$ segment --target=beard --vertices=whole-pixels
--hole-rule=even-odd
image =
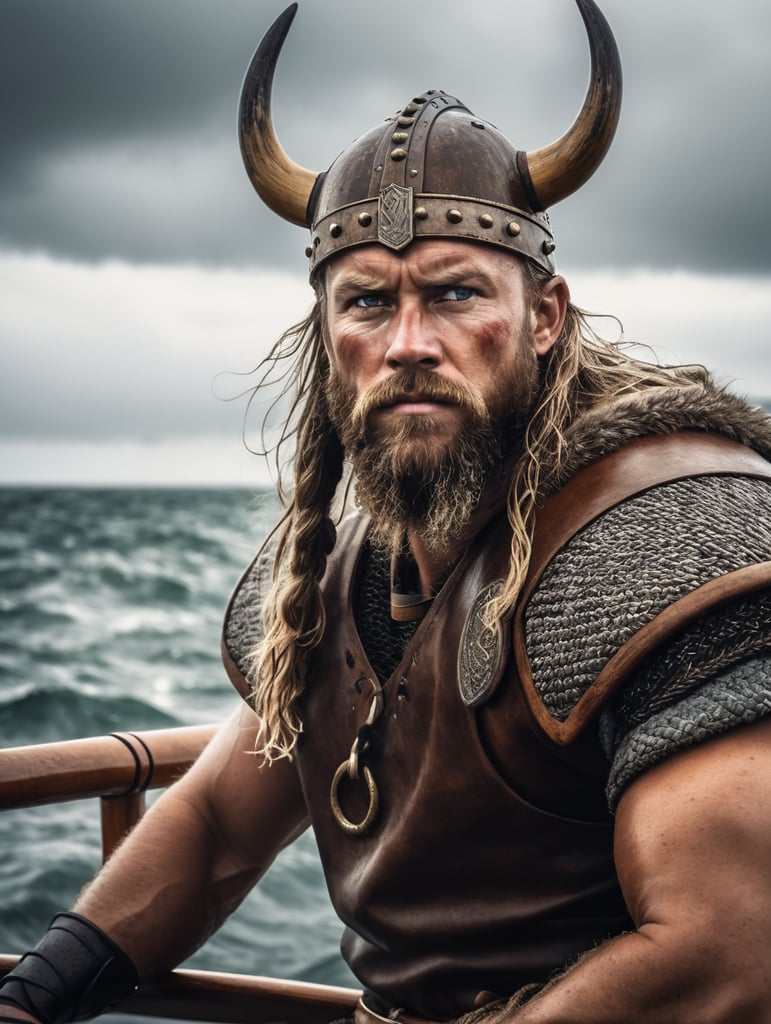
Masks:
[[[439,553],[449,551],[464,531],[490,486],[499,482],[522,454],[526,427],[537,390],[538,370],[535,354],[523,345],[519,363],[500,383],[488,402],[476,389],[461,386],[429,370],[399,371],[360,395],[333,371],[325,387],[330,415],[352,465],[357,503],[371,519],[371,540],[389,553],[403,548],[406,531],[414,531],[429,550]],[[418,393],[426,400],[452,404],[462,413],[462,421],[447,441],[439,435],[446,429],[429,413],[388,418],[380,424],[373,422],[372,412],[409,393]]]

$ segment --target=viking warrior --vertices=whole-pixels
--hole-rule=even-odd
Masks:
[[[612,33],[592,0],[576,0],[591,44],[591,82],[579,117],[562,139],[536,152],[519,151],[494,127],[442,90],[415,91],[399,111],[348,146],[324,174],[300,168],[282,151],[271,120],[271,80],[295,10],[288,9],[267,33],[246,76],[240,114],[242,152],[260,197],[283,218],[311,229],[306,254],[317,301],[308,319],[282,337],[271,358],[296,357],[294,483],[277,537],[248,566],[228,607],[222,639],[226,669],[246,702],[187,776],[168,792],[68,914],[63,916],[0,991],[11,1017],[70,1020],[100,1011],[137,979],[176,964],[222,921],[285,845],[309,824],[314,828],[332,901],[345,926],[342,951],[363,989],[356,1023],[403,1019],[534,1022],[767,1021],[771,1015],[771,889],[767,883],[771,841],[771,427],[766,416],[715,385],[704,369],[643,364],[593,334],[557,271],[549,208],[578,190],[604,159],[619,116],[622,72]],[[58,965],[78,945],[79,965],[63,978]]]

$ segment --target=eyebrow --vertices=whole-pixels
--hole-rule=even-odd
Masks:
[[[337,281],[333,283],[332,288],[336,291],[376,291],[385,289],[385,282],[382,276],[355,271],[351,271],[342,273]]]
[[[460,266],[443,271],[439,268],[427,278],[423,279],[432,281],[427,287],[438,287],[451,286],[465,282],[491,284],[493,279],[485,271],[464,266]]]
[[[447,261],[446,269],[442,260],[434,267],[429,267],[424,273],[416,270],[415,276],[418,287],[433,288],[451,287],[464,282],[492,285],[492,278],[485,271],[466,264],[458,264],[453,261]],[[382,275],[355,269],[341,273],[339,278],[332,286],[335,292],[368,292],[387,291],[389,286],[387,279],[388,273]]]

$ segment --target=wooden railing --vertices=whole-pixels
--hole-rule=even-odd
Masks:
[[[79,740],[5,749],[0,751],[0,810],[41,805],[87,798],[99,798],[101,806],[103,860],[107,857],[144,812],[146,791],[168,786],[191,766],[215,731],[215,726],[194,726],[172,729],[132,733],[121,733]]]
[[[215,726],[198,726],[130,733],[0,750],[0,811],[96,797],[101,803],[102,851],[104,860],[144,813],[146,791],[170,785],[190,767],[214,733]],[[222,1022],[226,1024],[317,1024],[351,1014],[359,993],[347,988],[217,972],[180,970],[147,985],[120,1005],[121,1012],[186,1020]],[[0,978],[12,968],[19,957],[0,953]]]

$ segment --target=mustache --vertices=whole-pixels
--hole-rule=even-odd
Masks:
[[[354,403],[349,416],[351,426],[358,431],[364,431],[369,416],[374,410],[394,404],[404,399],[417,398],[442,404],[452,404],[467,410],[480,420],[488,420],[488,409],[480,393],[474,389],[462,386],[431,371],[423,370],[400,370],[359,395]]]

